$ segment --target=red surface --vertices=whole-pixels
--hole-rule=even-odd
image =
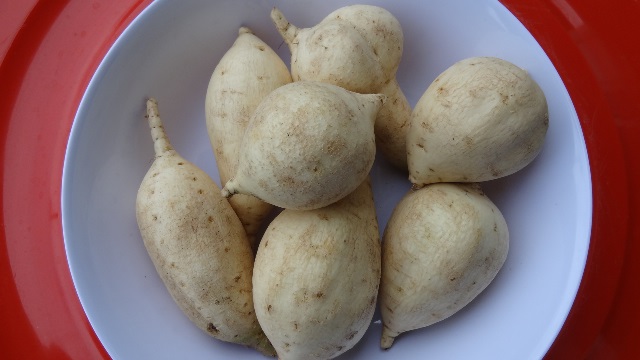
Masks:
[[[2,1],[0,7],[0,23],[3,57],[0,69],[0,150],[3,165],[0,169],[2,188],[0,267],[0,317],[4,325],[0,331],[0,359],[86,359],[109,358],[92,331],[76,295],[66,262],[60,216],[60,192],[62,167],[68,134],[78,105],[91,76],[111,44],[130,21],[149,1],[128,1],[38,1],[8,1]]]
[[[594,203],[593,227],[588,261],[577,298],[561,332],[546,356],[550,359],[588,358],[593,359],[640,359],[640,309],[637,305],[640,289],[637,277],[640,273],[640,257],[638,213],[640,194],[634,185],[640,178],[640,101],[640,89],[634,84],[640,81],[640,50],[637,45],[640,35],[640,29],[635,21],[640,13],[640,3],[633,1],[616,1],[615,8],[603,7],[600,1],[572,1],[552,0],[534,9],[520,2],[510,1],[504,3],[529,29],[546,51],[558,70],[570,93],[582,124],[588,149],[592,174]]]
[[[108,357],[92,330],[83,312],[73,286],[65,257],[60,214],[60,191],[63,160],[69,130],[84,90],[103,55],[125,27],[151,0],[42,1],[0,1],[0,154],[2,158],[0,200],[0,316],[4,325],[0,331],[0,357],[8,359],[99,359]],[[587,266],[577,299],[561,332],[547,355],[547,359],[640,359],[640,309],[636,304],[640,295],[640,285],[636,280],[640,274],[640,225],[637,221],[640,204],[640,193],[634,185],[640,180],[640,57],[640,27],[635,23],[640,14],[640,2],[633,0],[619,1],[608,5],[596,0],[542,0],[537,2],[501,0],[533,34],[556,66],[570,93],[582,124],[589,153],[594,193],[594,211],[592,237]]]

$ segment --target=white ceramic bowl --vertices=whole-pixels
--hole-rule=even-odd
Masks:
[[[168,135],[179,152],[218,180],[213,154],[207,138],[204,117],[204,95],[213,68],[235,39],[240,25],[247,25],[289,62],[289,53],[268,17],[275,4],[298,26],[311,27],[331,11],[351,1],[251,1],[169,0],[152,3],[122,34],[103,61],[87,89],[74,122],[65,159],[62,194],[64,238],[72,276],[82,304],[94,330],[110,355],[116,359],[259,359],[264,357],[252,350],[214,340],[191,324],[175,305],[157,275],[141,241],[135,218],[135,198],[138,187],[153,158],[152,142],[144,114],[145,98],[157,97]],[[540,359],[556,337],[571,306],[581,278],[587,254],[591,222],[591,187],[587,153],[579,123],[569,96],[551,62],[523,25],[496,0],[367,1],[387,8],[400,20],[405,33],[404,55],[397,77],[412,106],[439,73],[458,60],[473,56],[498,56],[527,69],[546,93],[550,111],[550,126],[543,151],[531,165],[514,175],[484,184],[485,190],[503,212],[510,230],[511,244],[508,260],[492,284],[464,310],[432,327],[401,335],[390,351],[383,352],[378,346],[381,329],[378,313],[362,341],[340,358],[377,359]],[[384,228],[393,207],[410,186],[405,176],[378,159],[372,173],[380,227]]]

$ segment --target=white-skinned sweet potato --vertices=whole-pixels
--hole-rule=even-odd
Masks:
[[[285,85],[271,92],[257,108],[251,119],[243,140],[237,172],[224,186],[223,193],[227,197],[237,193],[253,195],[269,203],[286,209],[309,210],[324,207],[341,199],[357,188],[368,175],[375,159],[374,120],[385,99],[383,95],[354,93],[334,85],[318,82],[300,81]]]
[[[352,348],[363,336],[370,324],[375,308],[380,276],[380,240],[370,182],[367,180],[350,195],[336,203],[324,208],[306,211],[285,210],[275,218],[268,228],[260,244],[256,258],[253,281],[256,312],[261,325],[276,349],[279,359],[329,359],[337,356]]]
[[[384,231],[382,250],[382,275],[379,300],[383,324],[381,347],[385,349],[390,348],[398,334],[431,325],[447,318],[462,309],[489,285],[505,262],[509,246],[509,235],[506,221],[497,207],[482,191],[478,184],[463,184],[437,183],[408,193],[395,208]]]
[[[206,173],[177,153],[170,143],[165,133],[155,100],[150,98],[147,102],[147,114],[154,143],[155,159],[139,187],[136,202],[136,218],[144,244],[158,274],[174,300],[191,321],[206,333],[220,340],[241,344],[257,349],[266,355],[274,355],[274,350],[261,329],[254,311],[251,282],[254,256],[242,225],[227,200],[222,197],[218,186]]]
[[[440,74],[429,86],[416,105],[411,116],[410,129],[407,138],[407,151],[410,181],[417,187],[436,182],[478,182],[491,180],[512,174],[528,165],[541,151],[549,124],[549,115],[546,99],[542,90],[526,71],[504,60],[491,57],[475,57],[459,61]]]
[[[273,50],[247,27],[241,27],[237,38],[233,45],[223,56],[213,71],[207,90],[205,101],[206,123],[210,140],[214,153],[221,183],[225,184],[234,174],[237,167],[241,142],[249,122],[250,117],[264,97],[277,88],[292,81],[286,65]],[[228,199],[231,205],[243,224],[253,248],[257,248],[257,234],[266,218],[273,211],[273,206],[249,195],[239,195]]]
[[[358,93],[380,93],[386,95],[388,100],[378,114],[375,125],[376,142],[382,154],[396,167],[406,170],[407,166],[406,147],[406,135],[408,130],[411,108],[396,79],[396,73],[402,56],[404,36],[399,22],[390,12],[378,6],[366,5],[353,5],[340,8],[330,14],[319,23],[311,28],[299,28],[289,22],[277,7],[272,10],[271,17],[278,30],[289,47],[291,54],[291,72],[294,81],[319,81],[333,84]]]

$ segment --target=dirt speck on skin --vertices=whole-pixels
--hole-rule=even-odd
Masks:
[[[296,180],[294,177],[286,175],[279,178],[279,181],[283,186],[290,187],[294,186],[296,184]]]
[[[430,133],[433,133],[434,131],[433,126],[431,124],[424,121],[423,120],[420,124],[420,126],[426,130]]]
[[[213,323],[208,323],[207,327],[207,331],[211,333],[216,334],[218,333],[218,329],[215,327]]]
[[[258,182],[258,186],[263,189],[266,190],[268,190],[270,188],[268,184],[264,179],[260,179]]]
[[[337,139],[332,139],[326,144],[324,148],[325,152],[329,154],[330,155],[338,155],[342,153],[347,146],[346,143],[345,139],[341,138],[335,138]]]
[[[473,147],[474,143],[474,139],[469,136],[465,136],[463,139],[463,142],[467,148],[469,148]]]
[[[498,178],[502,176],[502,172],[493,164],[489,166],[489,170],[492,176],[496,178]]]

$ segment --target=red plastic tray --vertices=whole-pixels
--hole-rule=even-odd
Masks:
[[[93,332],[76,295],[65,257],[60,214],[60,190],[63,160],[68,136],[77,107],[90,78],[112,43],[150,0],[50,0],[0,1],[0,153],[2,157],[0,203],[0,316],[3,324],[0,334],[0,358],[9,359],[107,359],[108,355]],[[640,29],[636,22],[640,15],[640,1],[628,0],[606,3],[595,0],[540,0],[535,2],[511,0],[501,0],[503,4],[521,20],[545,50],[563,79],[578,112],[588,149],[592,174],[594,207],[592,237],[586,269],[575,303],[559,335],[547,355],[546,359],[640,359],[640,308],[636,305],[640,296],[640,225],[637,221],[640,204],[640,193],[634,185],[640,181]]]

